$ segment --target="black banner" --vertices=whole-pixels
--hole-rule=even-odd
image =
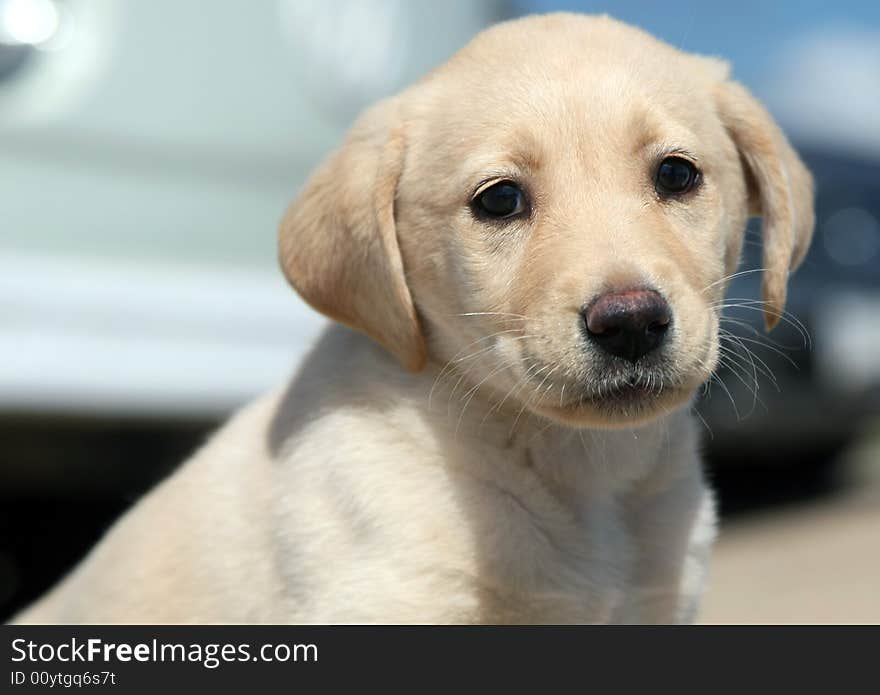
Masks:
[[[799,682],[830,687],[837,691],[860,690],[871,672],[877,651],[878,628],[744,627],[631,627],[462,627],[130,626],[34,627],[3,626],[5,673],[0,676],[0,691],[13,693],[49,690],[132,693],[193,688],[227,692],[282,690],[286,693],[300,687],[403,686],[412,691],[445,686],[468,692],[489,681],[493,692],[504,685],[544,689],[572,685],[581,689],[668,685],[672,687],[763,686],[771,678],[787,689]]]

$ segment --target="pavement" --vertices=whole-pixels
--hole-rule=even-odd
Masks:
[[[723,521],[711,566],[708,588],[698,622],[747,624],[762,623],[880,623],[880,427],[838,462],[845,482],[840,488],[805,503],[773,511],[764,511]]]

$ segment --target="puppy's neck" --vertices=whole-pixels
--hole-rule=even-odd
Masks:
[[[562,424],[535,413],[520,402],[502,402],[505,396],[470,382],[463,376],[435,364],[416,377],[422,384],[414,389],[414,397],[424,413],[444,435],[464,447],[478,451],[483,448],[506,452],[496,476],[492,476],[492,464],[487,460],[473,473],[505,480],[511,466],[521,467],[542,481],[543,485],[574,508],[583,500],[594,498],[599,490],[612,491],[646,475],[663,455],[686,415],[686,411],[677,411],[648,423],[616,428],[575,427]],[[428,389],[429,399],[421,396]]]
[[[675,439],[674,432],[686,414],[681,410],[646,425],[615,429],[573,428],[542,417],[516,401],[499,402],[499,395],[434,362],[418,374],[407,372],[383,349],[364,336],[336,324],[327,330],[291,387],[289,399],[310,402],[317,411],[342,406],[381,411],[381,420],[406,419],[412,432],[420,433],[426,447],[431,440],[444,443],[443,450],[462,461],[481,461],[481,466],[466,464],[474,474],[494,478],[493,466],[517,466],[531,471],[551,487],[579,496],[587,486],[592,489],[642,475]],[[613,459],[611,452],[625,452],[626,456]],[[504,471],[496,471],[500,480]]]

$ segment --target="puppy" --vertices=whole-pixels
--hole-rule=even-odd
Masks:
[[[784,309],[787,276],[804,256],[813,228],[812,179],[772,119],[718,60],[688,55],[612,18],[557,14],[523,19],[492,27],[419,83],[370,109],[357,121],[344,144],[317,170],[286,214],[280,229],[280,261],[287,278],[306,301],[334,320],[288,387],[245,408],[182,467],[130,511],[62,584],[17,619],[21,622],[575,623],[691,621],[696,612],[714,530],[713,501],[699,468],[697,429],[688,410],[695,390],[709,378],[718,360],[719,306],[726,280],[736,270],[748,214],[764,216],[764,298],[768,328]]]

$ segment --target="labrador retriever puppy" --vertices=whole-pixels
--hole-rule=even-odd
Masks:
[[[364,112],[341,147],[315,172],[280,224],[280,261],[288,280],[308,303],[334,320],[289,385],[242,410],[184,465],[124,516],[62,585],[17,618],[20,622],[577,623],[690,621],[696,613],[714,531],[713,501],[700,470],[698,432],[689,410],[695,390],[709,378],[718,361],[719,303],[738,262],[748,215],[763,216],[764,296],[768,329],[778,321],[785,303],[787,278],[806,253],[813,226],[811,177],[773,120],[719,60],[687,54],[609,17],[555,14],[502,23],[481,34],[445,64],[413,86]]]

